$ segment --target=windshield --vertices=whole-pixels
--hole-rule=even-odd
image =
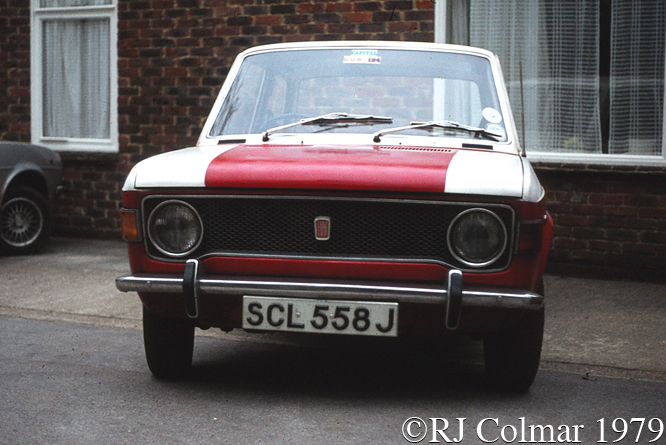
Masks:
[[[499,136],[497,140],[506,140],[506,132],[490,64],[486,58],[467,54],[441,52],[391,49],[304,49],[269,52],[249,56],[243,62],[210,132],[210,136],[266,133],[269,129],[332,113],[343,113],[365,116],[383,116],[391,119],[367,119],[362,122],[352,122],[348,119],[324,120],[314,125],[296,125],[282,131],[284,133],[310,133],[333,132],[375,134],[379,131],[400,126],[408,126],[414,122],[438,122],[447,121],[466,126],[481,128]],[[434,126],[418,126],[400,131],[399,135],[441,136],[466,138],[479,137],[478,133]]]

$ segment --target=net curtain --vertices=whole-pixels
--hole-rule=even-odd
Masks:
[[[469,0],[469,44],[492,50],[500,56],[517,125],[521,127],[523,114],[525,125],[525,144],[528,150],[581,153],[606,153],[652,155],[662,155],[664,118],[664,86],[666,3],[662,0],[613,0],[611,4],[610,42],[600,40],[600,0],[501,0]],[[610,81],[600,78],[600,45],[610,45]],[[602,141],[602,122],[608,122],[607,141]],[[600,102],[610,100],[610,106],[606,112],[600,110]],[[520,93],[521,82],[524,93],[522,102]]]
[[[110,135],[109,121],[110,109],[110,25],[109,20],[104,18],[74,19],[47,19],[42,22],[43,51],[42,55],[43,77],[43,132],[46,137],[108,139]],[[107,4],[109,0],[42,0],[41,7],[70,7]]]

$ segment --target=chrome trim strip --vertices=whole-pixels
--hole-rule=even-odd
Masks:
[[[463,276],[461,271],[453,269],[448,272],[447,291],[447,296],[445,320],[445,325],[447,329],[454,330],[458,328],[463,298]]]
[[[188,317],[194,319],[199,317],[199,293],[197,284],[199,279],[199,262],[195,259],[189,259],[186,263],[183,280],[183,292],[185,296],[186,304],[186,309]]]
[[[196,284],[200,293],[215,295],[253,295],[301,298],[344,299],[355,299],[371,301],[392,301],[404,303],[446,304],[449,296],[445,288],[432,285],[386,285],[359,283],[336,283],[317,281],[295,281],[275,279],[248,279],[232,277],[209,277],[199,279]],[[470,288],[462,291],[462,302],[463,306],[537,310],[543,306],[544,297],[535,293],[519,290],[503,290]],[[183,278],[174,276],[157,276],[127,275],[116,278],[116,287],[123,292],[170,293],[183,293]]]
[[[331,255],[325,256],[277,254],[270,254],[272,255],[263,254],[228,251],[226,252],[213,252],[203,255],[197,259],[201,261],[211,258],[219,257],[232,258],[272,259],[295,260],[322,261],[362,262],[368,262],[405,264],[432,264],[452,268],[453,266],[445,262],[433,259],[415,258],[398,258],[376,257],[337,256]],[[487,268],[482,271],[487,273],[500,271],[504,269],[492,270]]]
[[[413,203],[418,204],[465,206],[500,207],[511,209],[515,219],[515,211],[510,205],[496,202],[458,201],[426,199],[425,200],[413,199],[387,198],[370,198],[350,196],[340,196],[320,195],[314,194],[310,195],[256,194],[221,194],[217,193],[207,194],[200,194],[176,193],[172,194],[160,193],[158,194],[148,194],[142,198],[142,205],[144,200],[155,199],[176,199],[201,198],[212,199],[221,198],[244,199],[278,199],[311,200],[346,201],[363,202]]]

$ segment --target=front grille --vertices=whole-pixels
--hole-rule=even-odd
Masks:
[[[459,203],[427,201],[344,199],[313,197],[217,196],[151,196],[144,199],[143,210],[146,217],[161,202],[167,199],[180,199],[195,207],[203,222],[204,234],[201,244],[189,257],[199,257],[213,253],[276,256],[295,256],[315,258],[346,258],[350,259],[415,260],[437,262],[448,266],[466,268],[450,254],[447,242],[447,230],[454,217],[466,209],[482,207],[494,211],[507,226],[508,246],[512,245],[513,210],[507,205]],[[315,238],[314,219],[322,216],[331,218],[330,240],[320,241]],[[508,248],[499,260],[487,268],[495,270],[508,267],[512,250]],[[164,257],[147,243],[149,253],[156,258]]]

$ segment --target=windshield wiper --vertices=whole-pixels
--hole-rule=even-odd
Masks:
[[[482,128],[469,126],[453,121],[430,121],[426,122],[412,122],[407,126],[392,128],[377,132],[373,136],[373,142],[380,142],[382,136],[389,134],[412,129],[419,129],[440,128],[450,130],[461,130],[474,133],[476,135],[488,137],[498,142],[502,137],[502,135],[497,133],[486,130]]]
[[[295,126],[304,125],[325,125],[351,122],[359,124],[389,124],[393,123],[392,117],[377,116],[371,115],[359,115],[340,112],[336,112],[309,118],[299,120],[299,121],[276,127],[267,130],[262,133],[262,140],[265,142],[269,140],[269,136]]]

